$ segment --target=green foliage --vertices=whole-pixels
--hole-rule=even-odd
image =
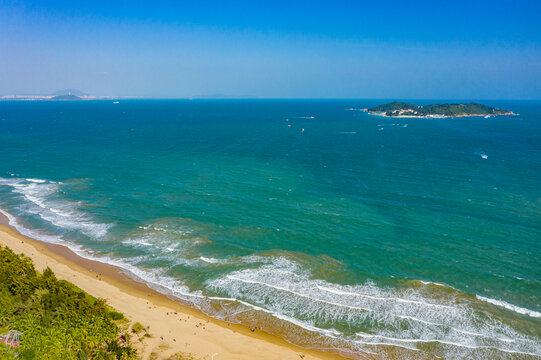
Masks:
[[[115,311],[109,311],[109,316],[110,314],[111,319],[117,321],[117,320],[121,320],[125,319],[123,314]]]
[[[425,114],[429,114],[449,116],[481,115],[498,115],[508,113],[508,111],[498,109],[485,105],[477,103],[467,103],[465,104],[436,104],[428,105],[423,107],[421,112]]]
[[[512,112],[495,108],[485,105],[477,103],[453,104],[434,104],[423,106],[419,106],[395,101],[387,104],[381,105],[368,110],[372,112],[384,112],[388,116],[395,116],[399,115],[398,110],[414,110],[419,116],[436,115],[454,117],[458,116],[489,115],[512,115]]]
[[[130,347],[118,345],[119,328],[112,320],[123,318],[122,314],[109,310],[104,300],[94,298],[67,281],[59,280],[48,267],[41,275],[36,271],[30,259],[21,255],[17,255],[7,248],[0,248],[0,327],[3,334],[9,329],[14,329],[25,333],[20,346],[16,350],[20,359],[136,359],[136,351]],[[10,359],[15,354],[14,350],[0,346],[0,358]]]
[[[387,104],[381,105],[368,109],[368,111],[375,112],[390,112],[395,110],[410,109],[414,110],[418,110],[419,106],[407,103],[399,102],[395,101]]]
[[[16,359],[16,351],[11,348],[7,346],[2,343],[0,343],[0,359],[7,360]]]
[[[197,359],[194,355],[190,353],[186,353],[181,351],[169,357],[168,360],[197,360]]]
[[[136,323],[132,325],[132,332],[138,334],[145,329],[143,325],[138,322],[136,322]]]

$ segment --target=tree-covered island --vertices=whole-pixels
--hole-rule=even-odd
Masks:
[[[368,109],[369,113],[374,115],[392,117],[425,117],[429,118],[454,117],[483,116],[487,117],[501,115],[517,115],[511,111],[500,109],[477,103],[435,104],[420,106],[408,103],[400,102],[395,101],[387,104],[381,105]]]

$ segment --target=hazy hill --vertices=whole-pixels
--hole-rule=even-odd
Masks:
[[[79,97],[88,95],[77,89],[63,89],[65,90],[60,90],[55,92],[52,94],[50,94],[54,96],[73,95],[77,96]]]
[[[81,100],[81,98],[75,95],[59,95],[51,98],[51,100]]]

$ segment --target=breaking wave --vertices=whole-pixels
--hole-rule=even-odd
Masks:
[[[389,345],[417,352],[425,352],[448,358],[485,358],[489,356],[501,358],[511,354],[521,354],[527,356],[541,356],[541,346],[537,338],[529,338],[485,311],[477,310],[471,306],[472,299],[449,287],[442,293],[430,291],[427,287],[397,289],[378,286],[370,282],[360,285],[338,285],[319,279],[312,279],[309,271],[303,269],[293,261],[282,257],[273,259],[272,263],[257,268],[236,271],[207,282],[210,288],[231,298],[239,299],[246,303],[253,304],[291,319],[297,319],[296,325],[323,335],[337,337],[344,347],[354,352],[380,353]]]
[[[61,183],[38,179],[0,178],[0,185],[9,186],[14,194],[18,194],[25,200],[22,206],[24,212],[34,214],[38,216],[45,221],[59,228],[78,231],[90,237],[97,239],[102,238],[107,235],[107,231],[112,225],[94,221],[89,215],[80,210],[81,203],[58,198],[58,193]]]
[[[514,312],[536,318],[541,318],[541,313],[536,311],[524,308],[505,302],[505,301],[488,298],[478,295],[476,295],[477,299],[484,301],[491,304],[505,308]]]

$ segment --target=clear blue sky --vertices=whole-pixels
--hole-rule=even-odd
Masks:
[[[256,1],[75,1],[0,1],[0,94],[47,93],[65,88],[76,88],[94,95],[126,95],[156,97],[187,97],[203,94],[223,94],[248,97],[343,98],[541,99],[541,1],[474,1],[338,1]]]

